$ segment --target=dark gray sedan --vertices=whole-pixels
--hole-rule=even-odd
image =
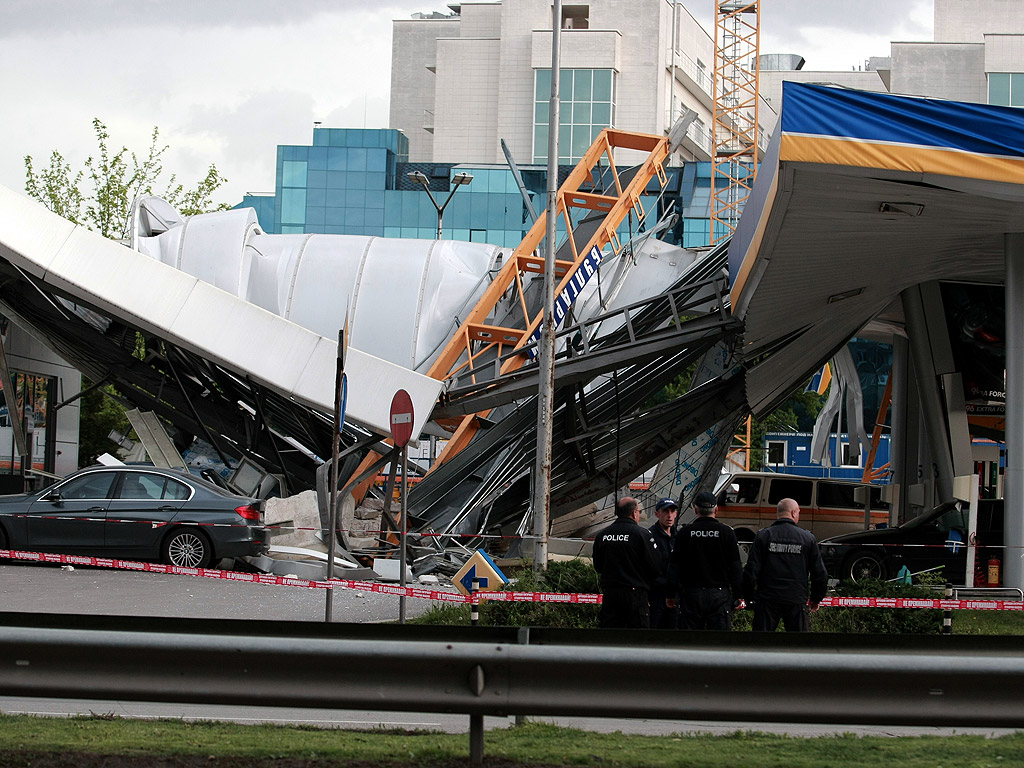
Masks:
[[[206,567],[220,559],[260,555],[268,550],[269,533],[263,524],[262,502],[233,494],[186,472],[145,466],[98,466],[84,469],[43,490],[31,494],[0,496],[0,547],[39,552],[160,561],[172,565],[194,568]]]

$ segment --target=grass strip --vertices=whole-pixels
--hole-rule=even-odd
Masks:
[[[0,766],[104,765],[108,768],[142,764],[166,766],[331,766],[456,766],[468,764],[468,735],[432,732],[383,730],[354,731],[302,726],[245,725],[222,722],[167,720],[137,720],[106,716],[58,718],[0,714]],[[875,768],[881,764],[908,768],[984,768],[1024,764],[1024,733],[992,738],[974,735],[896,737],[847,735],[804,738],[741,731],[728,735],[678,734],[670,737],[593,733],[536,722],[486,732],[485,764],[495,766],[588,766],[728,768],[745,767],[813,768],[832,766]]]

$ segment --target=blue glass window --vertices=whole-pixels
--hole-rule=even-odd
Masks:
[[[361,171],[367,170],[367,150],[363,148],[348,148],[348,170]]]
[[[315,146],[309,148],[308,161],[309,170],[326,170],[327,164],[328,149],[325,147]]]
[[[1024,73],[988,73],[989,94],[988,99],[990,104],[996,105],[1020,107],[1024,106]]]
[[[307,188],[307,207],[326,206],[326,192],[324,189],[314,188]]]
[[[301,224],[305,223],[306,189],[292,189],[286,188],[282,190],[281,205],[281,211],[282,223],[295,224]]]
[[[284,160],[282,167],[282,186],[287,187],[306,187],[307,163],[304,161],[294,161]]]
[[[551,97],[551,69],[541,69],[536,71],[535,101],[540,101],[549,102]]]
[[[315,207],[309,206],[306,211],[306,224],[307,228],[323,227],[325,223],[325,208],[319,206]]]
[[[309,170],[307,173],[307,188],[323,188],[326,186],[327,172],[322,170]]]
[[[348,169],[348,158],[346,149],[331,147],[328,155],[327,166],[328,170],[337,171],[343,171]]]
[[[387,163],[387,152],[384,150],[372,150],[367,152],[366,170],[374,172],[382,172],[386,171]]]

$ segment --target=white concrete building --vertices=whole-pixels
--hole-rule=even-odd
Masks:
[[[921,96],[1011,106],[1024,106],[1024,4],[1018,0],[934,0],[934,32],[932,41],[892,41],[888,58],[873,57],[865,60],[864,66],[849,72],[820,72],[799,69],[803,61],[797,57],[762,57],[778,59],[761,72],[761,96],[777,110],[783,80],[797,80],[803,82],[830,83],[865,90],[887,90],[895,94]]]
[[[390,125],[408,136],[410,162],[505,163],[499,140],[504,139],[519,163],[546,163],[549,80],[551,61],[551,0],[502,0],[451,4],[452,15],[432,14],[394,21]],[[681,4],[665,0],[593,0],[584,4],[563,4],[560,155],[562,163],[572,163],[603,126],[661,134],[688,108],[698,113],[682,153],[672,161],[710,160],[714,58],[713,30],[705,30]],[[766,139],[774,129],[783,83],[788,80],[975,102],[1024,106],[1024,3],[1019,0],[934,0],[934,41],[891,43],[890,56],[865,58],[864,65],[850,71],[805,71],[799,52],[776,54],[762,51],[760,79],[761,103],[759,120]]]
[[[900,94],[930,96],[972,102],[1024,106],[1024,4],[1017,0],[934,0],[934,42],[893,42],[891,46],[892,66],[891,91]]]
[[[546,163],[551,60],[551,4],[549,0],[503,0],[499,2],[466,2],[451,5],[452,16],[432,15],[394,21],[390,127],[401,129],[409,139],[410,162],[505,163],[499,140],[504,139],[518,163]],[[714,40],[681,4],[662,0],[593,0],[586,4],[562,4],[560,162],[574,164],[603,127],[658,134],[667,131],[674,119],[690,108],[698,114],[678,160],[709,160]]]

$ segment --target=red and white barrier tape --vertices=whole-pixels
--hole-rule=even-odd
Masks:
[[[599,605],[603,600],[601,594],[497,591],[479,592],[475,598],[458,593],[360,580],[336,579],[329,581],[319,581],[265,574],[257,574],[202,568],[188,568],[162,564],[83,556],[18,551],[0,549],[0,559],[5,559],[98,567],[219,579],[231,581],[320,589],[345,588],[366,592],[407,596],[413,598],[455,603],[471,603],[486,600],[501,602],[527,602]],[[1024,600],[957,600],[912,598],[826,597],[819,603],[821,607],[878,608],[918,608],[948,610],[991,610],[1024,611]]]
[[[842,607],[859,608],[863,607],[882,608],[919,608],[949,610],[997,610],[1020,611],[1024,610],[1024,601],[1014,600],[963,600],[912,598],[841,597],[826,597],[820,603],[820,607]]]
[[[321,589],[345,588],[366,592],[408,596],[412,598],[457,603],[468,603],[483,600],[530,602],[589,604],[600,604],[602,595],[592,594],[525,592],[479,592],[476,599],[459,593],[361,580],[337,579],[330,581],[319,581],[265,574],[257,574],[202,568],[188,568],[170,565],[85,556],[28,552],[0,549],[0,559],[9,559],[36,562],[99,567],[220,579],[231,581]]]

